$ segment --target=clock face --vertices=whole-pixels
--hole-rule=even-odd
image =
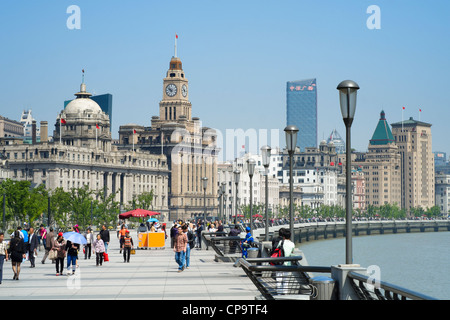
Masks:
[[[187,95],[187,86],[184,84],[183,83],[182,90],[182,94],[185,98]]]
[[[167,95],[171,97],[172,97],[177,93],[177,89],[176,85],[172,84],[170,84],[166,86],[166,90],[165,90]]]

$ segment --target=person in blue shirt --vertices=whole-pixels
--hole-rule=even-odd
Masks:
[[[242,254],[242,258],[247,258],[248,253],[247,250],[247,249],[251,247],[254,241],[254,239],[250,231],[251,231],[250,227],[246,227],[246,231],[247,233],[245,237],[241,242]]]

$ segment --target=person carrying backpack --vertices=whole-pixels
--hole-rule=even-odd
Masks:
[[[290,240],[291,236],[291,233],[289,229],[285,229],[282,234],[283,240],[278,244],[277,249],[280,249],[283,257],[289,257],[293,255],[295,247],[295,244]],[[278,294],[289,294],[288,290],[289,278],[291,276],[291,272],[287,272],[278,271],[276,272],[277,290]],[[287,261],[282,264],[289,266],[291,265],[291,261]]]

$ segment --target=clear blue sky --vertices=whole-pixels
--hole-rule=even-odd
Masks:
[[[85,68],[88,90],[96,94],[111,93],[113,97],[113,137],[117,139],[119,125],[133,123],[149,126],[151,117],[159,114],[159,102],[162,98],[162,82],[173,54],[174,36],[178,32],[178,53],[190,85],[190,100],[193,106],[193,116],[201,117],[204,126],[216,128],[224,133],[226,129],[283,129],[286,125],[286,81],[317,78],[318,95],[319,141],[335,128],[344,136],[345,130],[340,113],[336,86],[341,80],[352,79],[360,85],[356,115],[352,129],[353,137],[352,146],[359,151],[366,150],[383,108],[390,123],[401,121],[402,106],[406,107],[404,118],[418,118],[418,107],[422,108],[421,120],[432,124],[433,151],[445,151],[449,155],[448,131],[450,115],[448,92],[450,68],[450,25],[448,21],[450,1],[361,0],[325,1],[233,1],[148,1],[59,0],[31,1],[1,1],[0,8],[0,93],[0,115],[19,120],[21,110],[31,108],[37,121],[47,120],[52,132],[56,117],[63,107],[63,100],[72,99],[81,81],[81,69]],[[66,25],[68,6],[77,4],[81,10],[81,30],[69,30]],[[381,30],[369,30],[365,24],[370,15],[366,11],[371,4],[381,8]]]

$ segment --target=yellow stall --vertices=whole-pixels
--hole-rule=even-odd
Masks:
[[[138,239],[139,241],[138,246],[140,249],[147,248],[148,244],[148,234],[147,232],[143,232],[138,234]]]
[[[164,248],[165,246],[165,232],[148,232],[147,235],[147,247],[150,248]]]

